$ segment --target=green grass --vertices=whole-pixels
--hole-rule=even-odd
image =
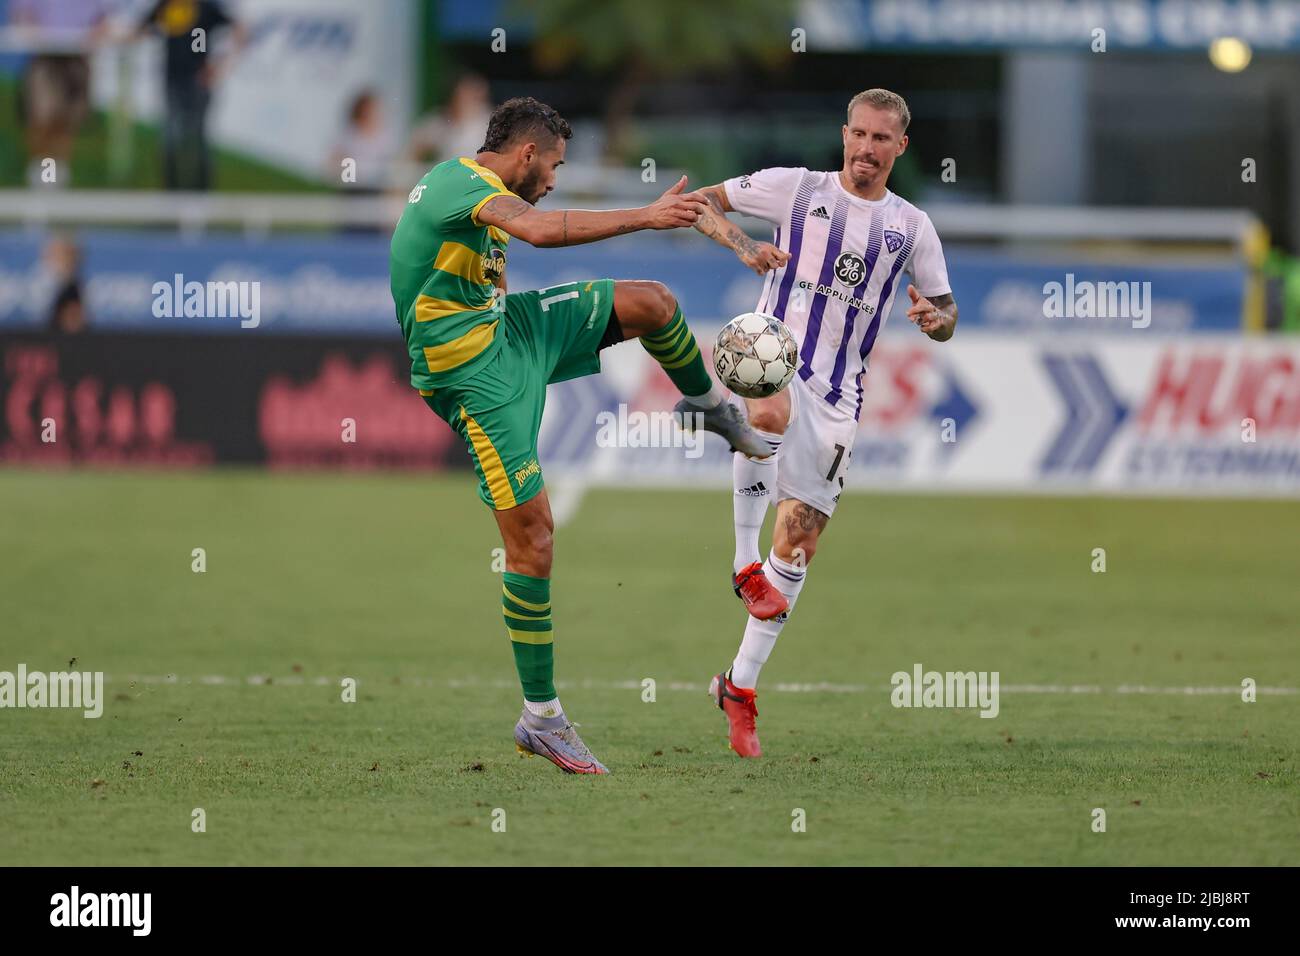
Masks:
[[[0,710],[0,860],[12,864],[1032,864],[1151,865],[1296,864],[1300,858],[1300,695],[1263,694],[1251,705],[1230,694],[1116,694],[1118,685],[1232,687],[1251,676],[1263,687],[1300,687],[1300,589],[1295,585],[1300,503],[848,496],[837,514],[759,689],[763,759],[742,762],[726,750],[723,720],[702,693],[707,678],[731,659],[744,619],[724,580],[732,549],[726,492],[591,492],[575,519],[558,531],[554,599],[561,698],[613,776],[579,779],[514,754],[509,732],[520,708],[491,565],[496,530],[466,478],[291,476],[229,471],[200,475],[0,471],[0,668],[105,670],[110,678],[101,720],[62,710]],[[1003,692],[995,720],[970,711],[893,709],[888,676],[917,662],[937,670],[999,670],[1004,685],[1099,685],[1103,693]],[[789,693],[777,683],[826,681],[860,688],[852,692]],[[359,680],[358,703],[341,702],[338,677]],[[1108,810],[1107,833],[1090,832],[1092,808]],[[1094,547],[1107,549],[1107,573],[1089,572]],[[642,703],[639,680],[658,680],[657,702]],[[207,573],[191,572],[191,549],[206,548]],[[207,833],[190,832],[193,808],[207,811]],[[791,832],[793,809],[807,811],[807,833]],[[128,682],[131,675],[175,676],[175,683]],[[492,832],[493,809],[506,811],[506,833]],[[202,684],[207,674],[242,679],[238,684]]]

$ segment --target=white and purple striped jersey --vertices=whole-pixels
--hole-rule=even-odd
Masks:
[[[889,191],[878,201],[867,201],[844,190],[837,171],[813,171],[803,168],[769,168],[723,182],[732,209],[775,224],[773,243],[791,256],[785,266],[768,273],[756,311],[772,314],[784,321],[800,345],[800,376],[815,396],[858,417],[862,402],[862,381],[869,355],[900,286],[899,273],[907,271],[921,296],[932,297],[951,292],[941,243],[927,213]]]

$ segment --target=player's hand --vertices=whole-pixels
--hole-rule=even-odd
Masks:
[[[736,250],[738,256],[743,263],[761,276],[784,265],[790,260],[790,254],[781,250],[773,244],[765,242],[756,242],[752,240]]]
[[[693,226],[706,208],[706,200],[703,194],[695,191],[684,193],[687,177],[683,175],[675,184],[666,191],[653,203],[645,208],[646,216],[645,228],[656,229],[668,229]]]
[[[940,310],[926,298],[920,295],[914,286],[909,284],[907,288],[907,292],[913,304],[907,311],[908,319],[919,327],[922,332],[931,335],[955,324],[955,319],[951,315]]]

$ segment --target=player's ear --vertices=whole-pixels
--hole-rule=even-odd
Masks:
[[[905,151],[909,142],[909,137],[905,134],[903,134],[899,142],[898,150],[895,156],[901,156]]]

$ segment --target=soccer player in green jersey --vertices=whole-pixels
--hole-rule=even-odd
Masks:
[[[572,130],[553,108],[526,96],[509,100],[494,111],[478,156],[449,160],[431,169],[413,189],[390,243],[391,290],[412,363],[411,381],[427,404],[466,441],[479,479],[479,497],[493,509],[506,550],[502,609],[526,703],[514,733],[520,752],[543,755],[569,773],[607,773],[583,743],[561,708],[554,685],[550,586],[553,521],[538,459],[537,443],[547,384],[599,372],[599,350],[636,337],[684,395],[682,425],[718,432],[734,449],[757,458],[771,451],[713,381],[673,295],[660,282],[599,279],[567,283],[541,290],[506,294],[505,268],[510,237],[546,247],[585,243],[635,231],[693,226],[706,204],[700,193],[684,192],[684,177],[652,204],[637,209],[537,211],[533,206],[553,188]]]

